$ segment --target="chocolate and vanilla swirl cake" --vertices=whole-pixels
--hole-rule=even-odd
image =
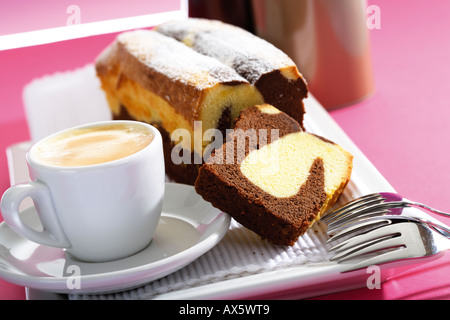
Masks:
[[[338,145],[326,139],[304,131],[303,122],[304,109],[303,101],[308,95],[307,84],[290,58],[271,44],[239,28],[216,21],[201,19],[186,19],[162,24],[153,30],[139,30],[122,33],[101,53],[96,62],[96,70],[110,107],[114,119],[128,119],[150,123],[160,129],[163,139],[166,173],[173,181],[194,185],[197,192],[216,207],[228,213],[237,221],[263,238],[280,245],[293,245],[301,235],[335,203],[349,181],[352,169],[352,156]],[[205,139],[210,129],[224,133],[230,128],[226,141]],[[179,146],[190,161],[174,162],[173,153]],[[189,136],[177,136],[180,129]]]
[[[302,131],[300,125],[292,118],[270,105],[265,104],[248,108],[242,111],[234,127],[234,132],[200,169],[195,185],[196,191],[207,201],[211,202],[216,207],[228,213],[237,221],[263,238],[280,245],[294,245],[298,238],[335,203],[350,179],[352,168],[352,155],[333,142],[313,134]],[[276,135],[269,133],[275,129]]]

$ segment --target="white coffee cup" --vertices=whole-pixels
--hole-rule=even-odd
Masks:
[[[4,194],[1,201],[1,209],[4,220],[15,232],[32,241],[48,246],[63,248],[76,259],[91,262],[111,261],[129,256],[145,248],[151,241],[160,218],[165,186],[165,175],[161,135],[157,129],[150,125],[134,121],[107,121],[88,124],[56,133],[36,143],[27,154],[27,161],[32,182],[11,186]],[[84,163],[80,159],[74,162],[52,163],[52,152],[57,155],[65,152],[55,151],[58,146],[58,141],[81,135],[81,132],[103,132],[110,130],[120,130],[127,127],[128,132],[137,131],[138,137],[144,141],[132,154],[104,160],[94,164]],[[31,228],[22,221],[19,212],[19,204],[27,197],[32,198],[43,227],[42,231]],[[138,139],[134,136],[130,138],[124,135],[124,139],[131,139],[123,145],[133,145]],[[88,150],[79,154],[89,155],[94,154]],[[105,155],[107,151],[101,151],[98,155]],[[143,136],[149,134],[150,142]],[[64,141],[63,145],[70,145],[69,141]]]

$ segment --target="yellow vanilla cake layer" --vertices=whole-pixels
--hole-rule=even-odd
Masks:
[[[352,170],[352,155],[338,145],[306,132],[296,132],[284,136],[273,142],[250,152],[241,163],[240,168],[243,175],[255,185],[276,198],[287,198],[296,195],[307,180],[314,162],[318,158],[322,159],[324,170],[324,188],[327,198],[315,220],[320,219],[320,215],[333,205],[349,181]],[[263,108],[264,113],[272,109]]]

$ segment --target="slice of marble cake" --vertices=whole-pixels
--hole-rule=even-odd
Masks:
[[[221,210],[228,213],[237,221],[263,238],[275,244],[293,246],[298,239],[326,211],[335,203],[347,184],[351,176],[353,156],[338,145],[329,140],[310,133],[304,132],[296,121],[271,105],[265,104],[247,108],[241,112],[235,123],[234,130],[223,145],[212,153],[210,158],[200,169],[195,185],[196,191],[207,201]]]

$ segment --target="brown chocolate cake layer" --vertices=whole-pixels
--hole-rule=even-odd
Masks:
[[[235,131],[229,138],[200,169],[195,185],[196,191],[205,199],[221,210],[228,213],[241,224],[274,244],[285,245],[294,245],[298,238],[327,210],[333,205],[349,181],[352,168],[352,156],[337,145],[328,140],[302,131],[299,124],[287,115],[268,105],[262,105],[244,109],[235,123]],[[278,130],[277,134],[269,134],[273,129]],[[267,137],[261,137],[269,130]],[[259,135],[256,141],[252,135]],[[239,139],[245,143],[239,143]]]

